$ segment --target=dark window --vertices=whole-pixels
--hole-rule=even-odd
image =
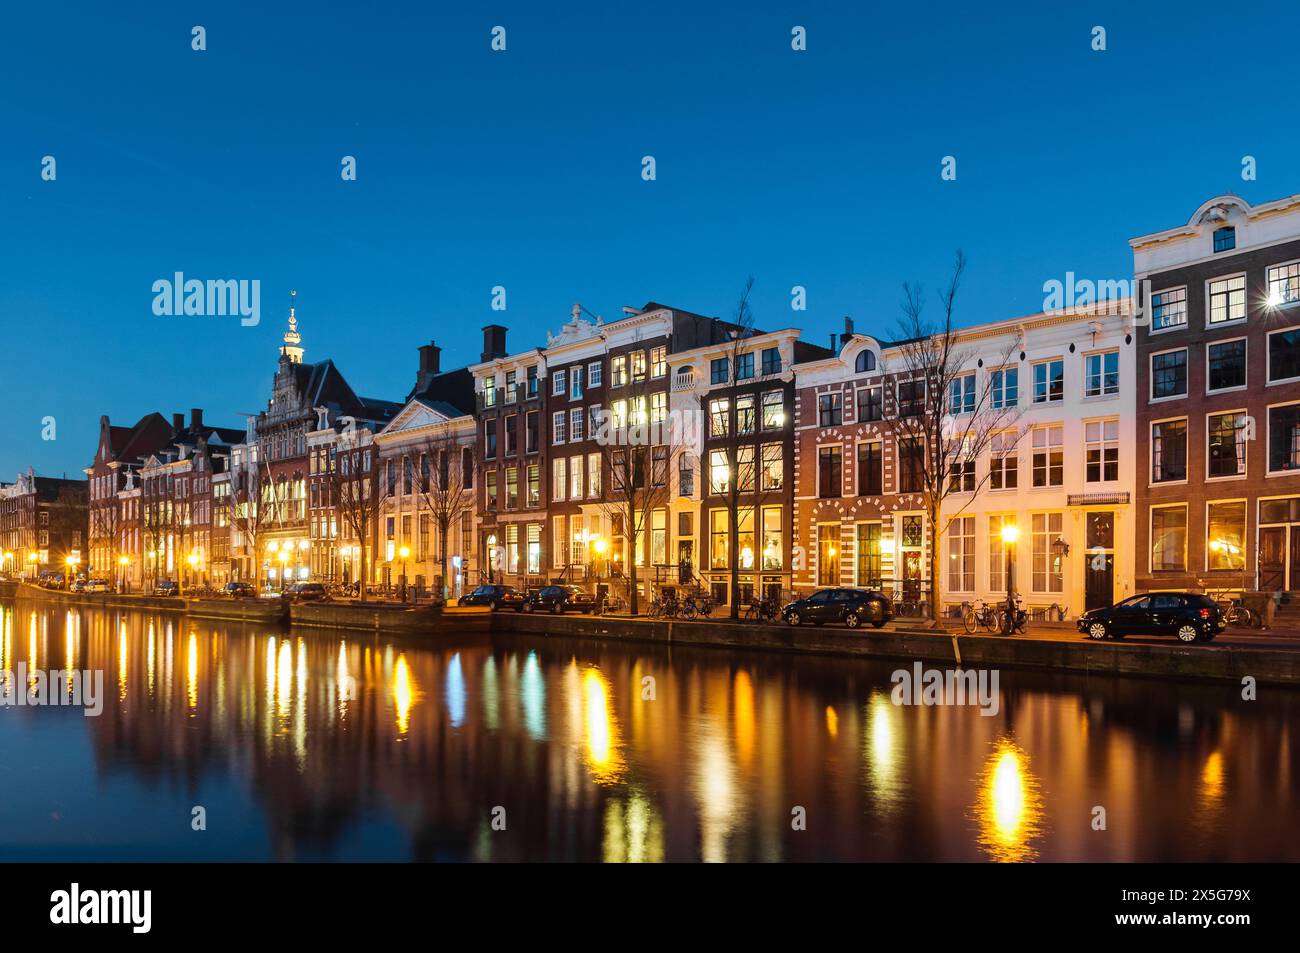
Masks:
[[[855,364],[855,373],[864,373],[876,370],[877,366],[876,354],[869,350],[865,350],[857,356]]]
[[[882,443],[878,441],[859,443],[857,450],[857,475],[859,495],[881,495],[883,491],[883,458]]]
[[[1246,457],[1247,417],[1242,412],[1209,416],[1208,439],[1209,476],[1214,477],[1239,475],[1246,473]]]
[[[900,438],[898,443],[899,463],[899,492],[909,493],[922,491],[924,472],[923,449],[923,438]]]
[[[1186,420],[1160,422],[1152,425],[1152,482],[1178,481],[1186,479]]]
[[[1235,228],[1230,226],[1225,226],[1215,230],[1213,234],[1213,248],[1215,253],[1231,250],[1235,248]]]
[[[536,367],[529,367],[527,370],[527,395],[529,398],[538,396],[538,371]]]
[[[1246,382],[1246,341],[1244,339],[1222,343],[1208,345],[1208,390],[1214,390],[1245,386]]]
[[[490,419],[485,422],[485,435],[486,439],[485,454],[485,458],[492,459],[496,457],[497,439],[497,421],[494,419]]]
[[[775,347],[765,348],[762,352],[762,358],[761,373],[765,376],[780,373],[782,366],[781,357],[779,349]]]
[[[841,447],[837,445],[818,448],[818,466],[819,496],[825,498],[839,498],[842,493],[842,462]]]
[[[1269,408],[1269,472],[1287,471],[1300,469],[1300,403]]]
[[[858,422],[878,421],[883,419],[883,391],[881,387],[871,387],[858,390],[857,395],[857,416]]]
[[[1300,328],[1272,333],[1268,338],[1269,360],[1269,380],[1274,381],[1300,377]]]
[[[753,352],[749,352],[738,355],[736,361],[736,380],[742,380],[754,378],[754,370],[755,364]]]
[[[898,385],[898,412],[900,417],[918,416],[923,413],[925,404],[925,380],[901,381]]]
[[[818,401],[819,413],[819,426],[824,427],[842,425],[842,395],[838,392],[819,395]]]
[[[727,358],[720,358],[711,360],[711,384],[723,384],[729,382],[729,362]]]
[[[1153,355],[1152,360],[1152,399],[1186,395],[1187,391],[1187,350],[1175,351]]]

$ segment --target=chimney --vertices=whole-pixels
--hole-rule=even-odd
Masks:
[[[840,345],[842,346],[850,341],[854,334],[853,325],[853,319],[849,316],[844,316],[844,331],[840,337]]]
[[[506,356],[506,338],[507,328],[503,326],[494,324],[486,326],[482,329],[484,334],[484,347],[481,357],[482,362],[496,358]]]
[[[835,333],[831,332],[829,336],[830,344],[829,343],[830,350],[834,351],[838,351],[837,343],[837,339]]]
[[[440,371],[440,355],[441,349],[432,340],[427,344],[417,348],[419,356],[416,381],[413,389],[412,394],[422,392]]]
[[[203,426],[203,410],[200,408],[191,408],[190,414],[191,416],[191,428],[196,432],[200,431]]]
[[[172,427],[173,433],[178,433],[184,430],[184,413],[173,413],[172,418]]]

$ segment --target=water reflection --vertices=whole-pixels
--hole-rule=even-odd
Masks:
[[[1038,783],[1029,771],[1028,758],[1022,749],[1008,738],[1001,738],[996,744],[988,759],[980,783],[976,810],[980,827],[979,841],[991,859],[1002,862],[1031,860],[1036,856],[1035,841],[1042,833],[1043,805]]]
[[[1248,705],[1227,687],[1002,672],[1002,706],[994,718],[963,707],[895,707],[889,697],[890,664],[521,637],[396,639],[347,633],[270,631],[148,614],[34,609],[25,604],[0,606],[0,666],[85,667],[104,669],[108,695],[102,717],[88,719],[66,709],[0,708],[0,764],[21,766],[23,779],[0,813],[0,859],[348,859],[704,861],[763,860],[1300,859],[1300,799],[1295,786],[1297,693],[1277,692]],[[189,827],[190,807],[198,802],[221,820],[222,837],[196,838]],[[1091,809],[1107,805],[1109,830],[1093,831]],[[807,829],[792,829],[793,809],[802,807]],[[509,817],[504,831],[491,824],[497,806]]]

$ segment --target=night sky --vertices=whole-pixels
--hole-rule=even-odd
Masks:
[[[1293,50],[1300,18],[1292,4],[1026,4],[993,12],[981,4],[563,4],[386,4],[126,3],[8,4],[0,17],[0,371],[7,407],[0,419],[0,480],[26,468],[79,475],[93,454],[100,413],[127,425],[146,412],[205,407],[209,422],[235,427],[265,404],[292,287],[308,361],[332,356],[362,395],[401,400],[414,378],[417,345],[436,338],[446,367],[478,360],[484,323],[508,324],[511,350],[544,343],[578,301],[607,319],[650,300],[726,317],[750,273],[759,327],[801,326],[819,344],[851,313],[861,330],[889,336],[905,279],[939,285],[958,247],[971,261],[958,315],[968,324],[1038,311],[1050,278],[1124,279],[1132,272],[1128,237],[1181,224],[1205,198],[1231,190],[1256,203],[1300,191]],[[192,278],[260,280],[261,324],[244,328],[236,317],[155,316],[152,284],[179,271]],[[791,312],[790,288],[807,287],[808,312]],[[490,50],[492,26],[506,27],[507,52]],[[807,27],[807,52],[791,51],[793,26]],[[1258,181],[1241,180],[1244,155],[1257,158]],[[206,27],[207,51],[191,50],[192,26]],[[357,181],[342,181],[341,159],[356,157]],[[507,311],[490,310],[495,285],[506,287]],[[941,160],[956,156],[957,180],[941,180]],[[1091,49],[1093,26],[1106,27],[1106,51]],[[644,155],[655,156],[657,180],[642,181]],[[57,179],[42,181],[42,158],[56,158]],[[56,418],[57,440],[42,440],[44,417]]]

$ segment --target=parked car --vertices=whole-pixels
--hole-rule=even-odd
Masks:
[[[290,586],[285,594],[287,599],[294,602],[325,601],[329,599],[329,595],[323,584],[318,582],[299,582]]]
[[[71,581],[70,591],[76,593],[81,593],[86,591],[87,580],[80,578],[78,578]]]
[[[1121,638],[1127,635],[1171,635],[1186,643],[1210,641],[1226,627],[1227,623],[1222,611],[1215,601],[1200,593],[1188,592],[1155,592],[1131,597],[1114,605],[1085,612],[1077,621],[1078,629],[1094,639]]]
[[[113,590],[109,581],[104,579],[88,579],[85,583],[83,591],[88,593],[101,592],[106,593]]]
[[[548,611],[559,614],[568,611],[584,612],[594,614],[597,608],[596,596],[573,585],[551,585],[542,587],[529,595],[523,600],[522,611],[527,612]]]
[[[893,617],[893,607],[890,599],[878,591],[856,588],[830,588],[819,590],[807,597],[787,604],[781,611],[782,618],[790,625],[799,625],[808,620],[818,625],[828,622],[842,622],[849,628],[857,628],[865,623],[870,623],[873,627],[880,628]]]
[[[459,600],[459,604],[463,606],[488,606],[493,609],[500,609],[511,608],[517,611],[521,610],[524,600],[524,595],[519,590],[512,586],[496,584],[489,584],[480,586]]]
[[[222,587],[221,594],[230,598],[254,598],[256,595],[256,590],[254,586],[247,582],[236,581],[229,582]]]
[[[153,590],[153,595],[158,596],[173,597],[179,595],[179,586],[176,581],[163,579],[156,581]]]
[[[52,571],[41,571],[37,579],[37,585],[43,588],[52,589],[63,589],[66,583],[65,577],[62,572]]]

